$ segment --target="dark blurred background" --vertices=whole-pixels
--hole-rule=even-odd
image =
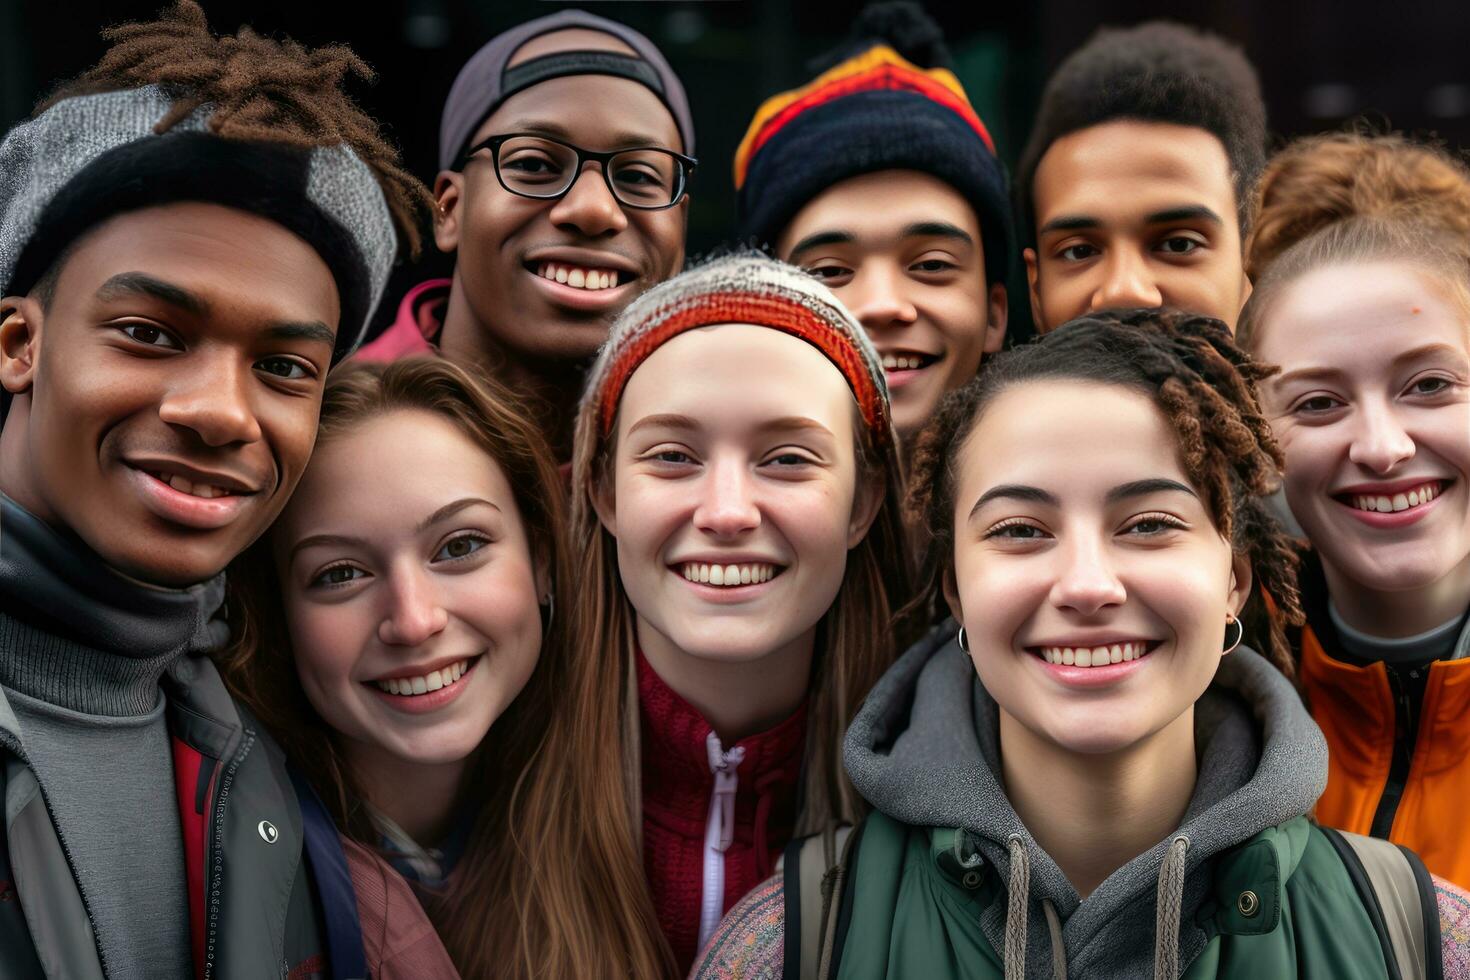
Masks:
[[[944,29],[961,79],[1009,164],[1018,156],[1045,74],[1098,27],[1164,16],[1212,29],[1241,45],[1260,71],[1274,142],[1360,119],[1422,135],[1436,135],[1455,148],[1470,147],[1470,7],[1462,0],[1220,0],[1191,4],[1153,0],[1044,0],[1034,3],[931,3],[926,6]],[[689,232],[691,255],[718,245],[728,231],[734,204],[729,162],[746,125],[762,98],[809,79],[806,63],[842,39],[862,0],[813,3],[794,0],[713,0],[709,2],[631,0],[572,4],[635,26],[659,45],[686,83],[696,122],[700,168],[694,180]],[[326,0],[201,0],[216,32],[231,32],[246,22],[264,34],[288,34],[308,45],[346,41],[377,70],[378,82],[355,91],[360,102],[385,123],[413,171],[432,183],[441,104],[460,66],[485,40],[506,27],[565,5],[527,0],[377,0],[371,4]],[[6,128],[23,117],[54,82],[91,66],[102,54],[101,26],[154,15],[163,0],[0,0],[0,123]],[[449,268],[436,252],[415,269],[400,269],[379,318],[390,316],[399,294],[410,283]]]

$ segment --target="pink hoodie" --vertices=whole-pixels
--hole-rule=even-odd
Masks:
[[[383,333],[361,347],[353,357],[361,360],[387,362],[410,356],[437,352],[436,340],[440,331],[452,281],[448,279],[433,279],[421,283],[409,290],[400,303],[395,320]]]

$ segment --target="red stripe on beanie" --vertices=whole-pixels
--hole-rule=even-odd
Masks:
[[[887,438],[887,428],[883,399],[857,346],[823,317],[799,303],[777,297],[741,292],[718,292],[702,295],[632,340],[615,356],[597,399],[601,436],[609,436],[620,397],[632,372],[663,344],[677,335],[697,327],[721,324],[748,324],[780,330],[814,345],[838,368],[853,391],[865,423],[881,441]]]
[[[834,81],[790,104],[768,121],[753,141],[746,160],[753,160],[763,146],[787,124],[806,111],[847,96],[867,91],[906,91],[921,95],[956,113],[973,129],[993,155],[995,151],[994,142],[986,127],[968,103],[947,87],[926,75],[893,65],[883,64],[863,73]]]

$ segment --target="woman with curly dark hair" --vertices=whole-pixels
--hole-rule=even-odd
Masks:
[[[845,739],[846,770],[873,810],[851,839],[835,881],[812,881],[800,862],[734,909],[698,968],[704,977],[749,976],[759,957],[783,956],[780,909],[802,909],[789,931],[821,936],[796,955],[821,976],[1030,977],[1035,976],[1382,977],[1393,948],[1373,927],[1379,900],[1353,883],[1357,840],[1320,829],[1307,817],[1326,778],[1326,747],[1293,688],[1283,625],[1300,620],[1292,547],[1264,509],[1280,458],[1253,391],[1262,371],[1237,349],[1221,321],[1169,311],[1141,310],[1088,316],[996,359],[979,378],[948,398],[916,447],[910,517],[929,535],[928,599],[956,617],[907,652],[870,693]],[[1391,925],[1417,931],[1430,957],[1439,957],[1438,909],[1427,900]],[[1393,853],[1418,900],[1433,885],[1416,858]],[[783,970],[791,974],[794,947],[787,935]],[[1464,956],[1448,937],[1446,959]],[[820,933],[807,917],[821,908]]]

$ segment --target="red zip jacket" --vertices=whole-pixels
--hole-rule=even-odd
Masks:
[[[724,913],[768,876],[793,832],[806,729],[806,706],[773,728],[725,748],[697,710],[664,683],[640,653],[637,661],[641,724],[641,748],[644,866],[660,924],[673,949],[680,972],[687,973],[703,940],[702,925],[711,933]]]

